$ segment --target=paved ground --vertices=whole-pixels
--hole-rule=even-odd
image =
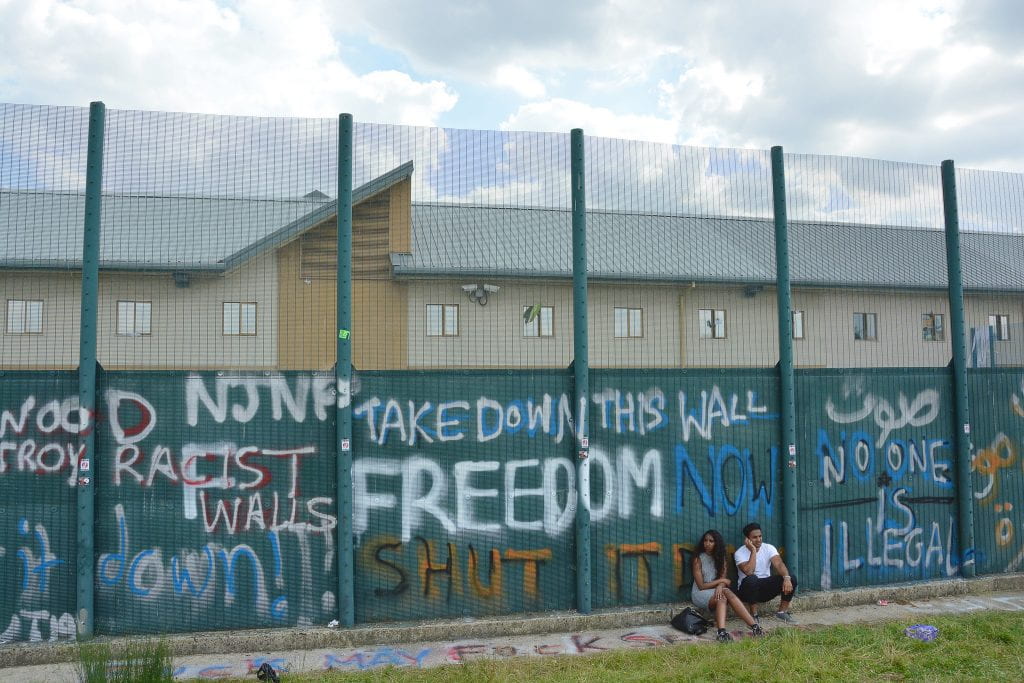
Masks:
[[[400,667],[428,667],[485,658],[536,657],[559,655],[584,655],[613,649],[705,645],[716,647],[712,632],[700,637],[687,636],[665,624],[555,634],[369,646],[350,648],[186,656],[175,659],[176,677],[183,680],[250,676],[266,661],[281,673],[312,672],[326,670],[364,670],[390,665]],[[974,595],[892,601],[886,605],[876,604],[801,612],[794,609],[794,614],[803,625],[824,625],[906,619],[927,623],[928,615],[968,612],[982,610],[1024,611],[1024,590]],[[20,681],[77,681],[74,665],[65,663],[0,669],[0,679]],[[728,625],[736,638],[748,637],[746,627],[738,621],[730,621]],[[763,625],[769,630],[787,626],[772,618],[764,618]]]

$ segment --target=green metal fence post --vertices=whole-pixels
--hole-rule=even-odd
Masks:
[[[791,289],[789,261],[787,209],[786,205],[783,148],[775,145],[771,150],[773,205],[776,249],[778,332],[780,356],[778,367],[780,383],[781,439],[785,454],[786,465],[783,470],[783,540],[786,550],[786,564],[791,572],[799,576],[797,493],[797,472],[796,429],[791,302]]]
[[[953,377],[955,401],[955,424],[954,435],[957,458],[958,521],[959,545],[962,559],[961,574],[966,577],[974,576],[977,568],[970,557],[975,547],[973,513],[974,496],[971,463],[973,452],[967,382],[966,357],[966,333],[965,329],[958,212],[954,164],[952,160],[944,160],[941,165],[942,186],[945,224],[945,236],[951,323],[950,327],[953,358]]]
[[[80,458],[78,463],[76,555],[77,569],[76,579],[77,630],[79,639],[90,639],[94,633],[94,537],[96,461],[95,452],[98,293],[99,253],[101,222],[101,203],[105,114],[105,105],[101,102],[91,102],[88,131],[85,210],[83,232],[82,279],[80,318],[80,340],[78,380]]]
[[[572,258],[573,270],[574,356],[574,391],[576,419],[577,473],[577,501],[575,523],[577,607],[580,613],[591,613],[591,567],[589,485],[589,443],[587,414],[589,403],[588,297],[587,278],[584,138],[582,129],[572,129],[571,135]]]
[[[336,317],[337,321],[336,358],[335,370],[337,395],[336,414],[337,447],[336,460],[337,465],[338,559],[338,594],[339,620],[344,627],[354,626],[354,567],[352,529],[352,450],[351,379],[352,357],[351,343],[352,293],[352,269],[351,265],[353,156],[352,141],[353,120],[351,114],[341,114],[339,118],[339,137],[338,160]]]

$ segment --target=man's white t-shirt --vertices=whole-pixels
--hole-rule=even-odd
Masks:
[[[768,543],[763,543],[757,552],[755,566],[753,575],[762,578],[768,578],[771,574],[771,561],[774,557],[779,555],[776,547]],[[750,559],[750,552],[744,544],[738,548],[733,555],[737,566],[738,580],[738,585],[742,585],[743,580],[748,576],[739,567]]]

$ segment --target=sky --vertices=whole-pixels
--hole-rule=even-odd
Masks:
[[[715,1],[537,0],[330,1],[326,0],[162,0],[158,2],[103,0],[0,0],[0,100],[14,103],[80,105],[99,99],[111,108],[265,116],[333,117],[345,110],[359,121],[457,128],[564,132],[578,126],[591,135],[689,145],[754,148],[783,145],[787,152],[847,155],[934,164],[950,157],[964,167],[1024,172],[1024,3],[1008,0]]]
[[[769,215],[771,145],[784,146],[790,218],[940,227],[942,219],[938,163],[953,158],[960,173],[962,228],[1024,231],[1024,3],[1013,0],[775,0],[584,0],[433,0],[289,0],[0,0],[0,103],[81,107],[100,99],[108,108],[105,187],[114,191],[288,197],[335,186],[336,115],[351,112],[357,123],[356,180],[361,183],[412,159],[416,200],[568,206],[568,130],[581,127],[588,136],[588,207],[724,215]],[[8,107],[0,112],[0,171],[4,187],[74,189],[84,184],[84,109],[69,113]],[[180,112],[263,118],[185,118]],[[68,136],[70,117],[80,133]],[[877,166],[873,158],[901,163]]]

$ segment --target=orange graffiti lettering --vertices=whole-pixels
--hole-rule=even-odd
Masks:
[[[498,549],[492,548],[490,552],[489,585],[485,587],[480,580],[478,566],[479,562],[476,549],[470,544],[468,549],[469,557],[468,571],[470,586],[477,596],[488,599],[499,598],[502,594],[502,564],[501,555]]]
[[[504,555],[506,561],[519,561],[524,562],[523,569],[523,588],[525,595],[531,599],[536,599],[538,595],[538,584],[539,564],[552,559],[552,551],[548,549],[522,550],[506,549]]]
[[[1013,465],[1017,459],[1017,451],[1011,439],[1001,432],[987,448],[980,449],[972,460],[971,465],[972,470],[990,479],[980,493],[979,502],[984,503],[990,502],[992,498],[998,494],[1000,486],[1000,481],[998,475],[999,470]]]

